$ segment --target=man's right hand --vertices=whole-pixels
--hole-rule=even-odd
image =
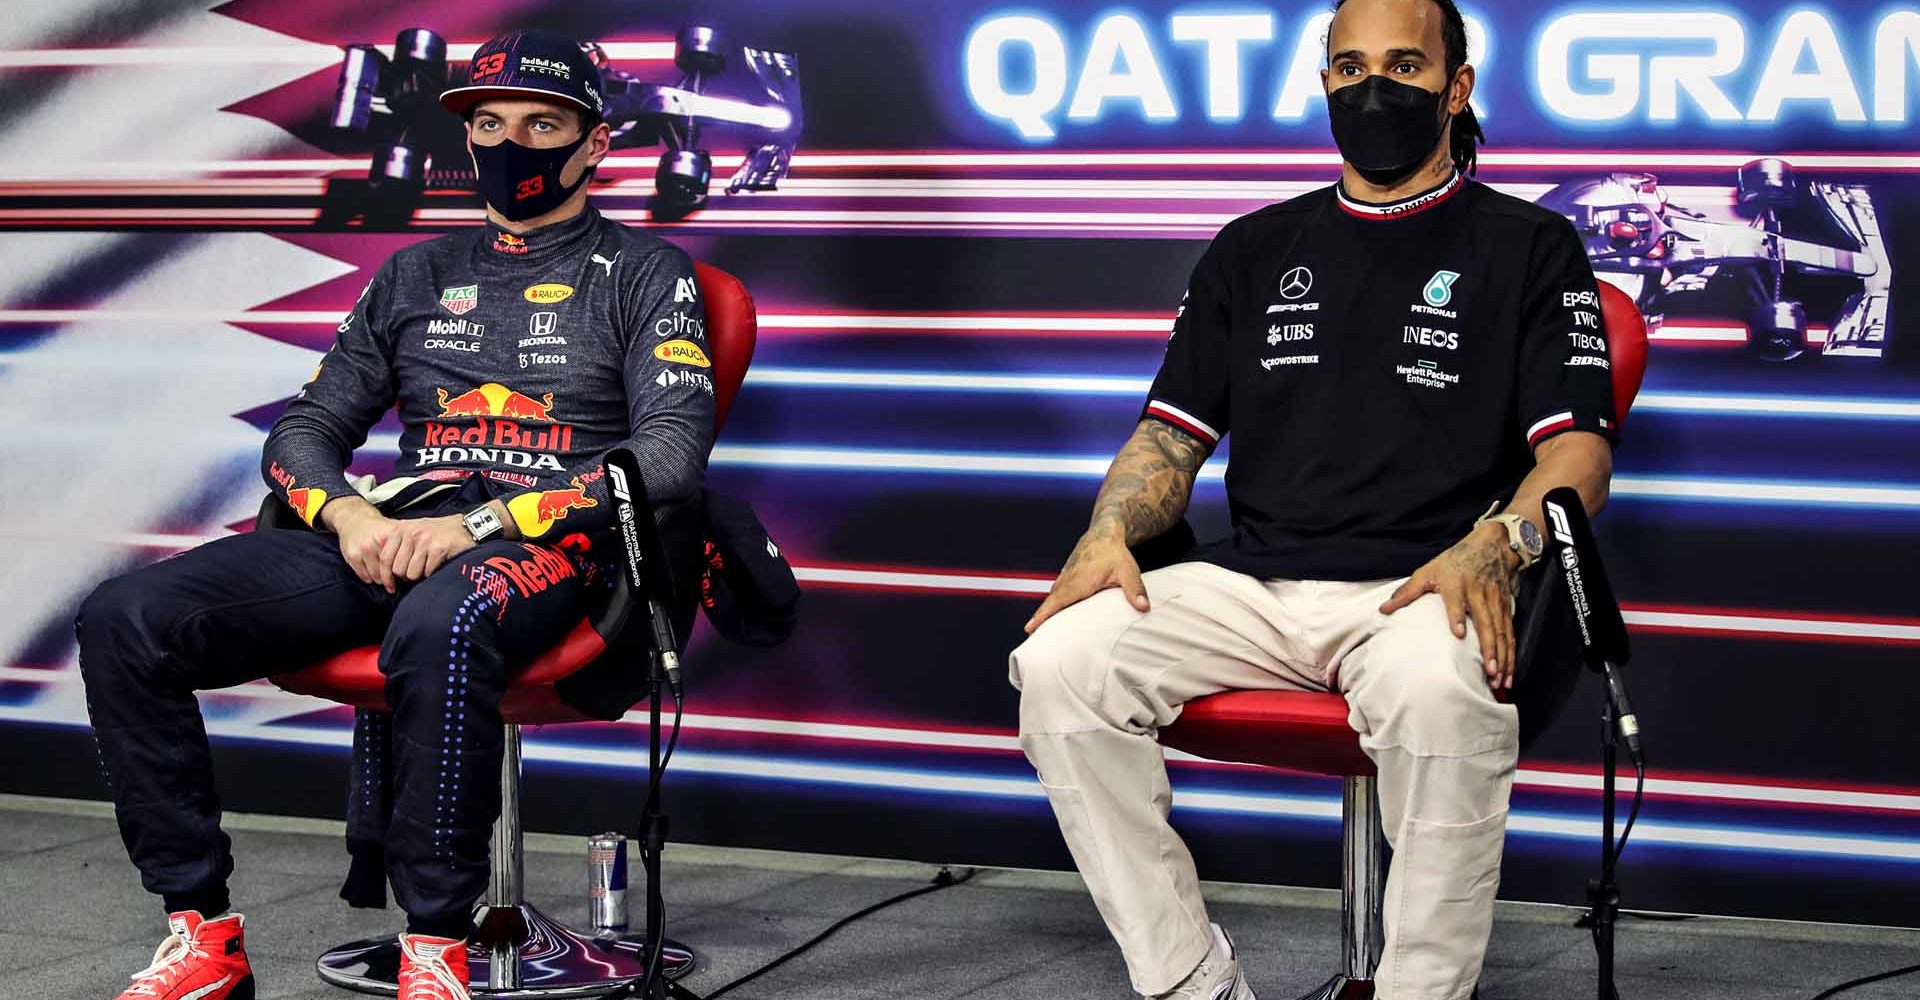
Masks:
[[[1120,531],[1111,527],[1096,526],[1082,536],[1042,604],[1023,628],[1030,635],[1056,613],[1108,588],[1119,587],[1136,610],[1146,612],[1150,607],[1140,570]]]
[[[382,550],[389,536],[398,530],[398,525],[361,497],[349,496],[333,500],[324,506],[319,517],[324,526],[339,536],[341,553],[346,562],[363,582],[383,586],[390,594],[396,591],[395,577],[387,561],[382,558]]]

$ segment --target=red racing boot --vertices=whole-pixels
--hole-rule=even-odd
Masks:
[[[254,1000],[256,984],[244,949],[243,916],[235,912],[209,921],[196,911],[185,911],[169,915],[170,936],[159,945],[149,966],[132,977],[133,983],[116,1000]]]
[[[469,977],[466,943],[459,940],[403,933],[400,937],[402,959],[399,977],[399,1000],[470,1000]]]

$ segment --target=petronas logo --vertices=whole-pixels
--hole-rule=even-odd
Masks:
[[[1460,278],[1460,273],[1447,270],[1439,270],[1430,280],[1423,289],[1424,300],[1430,306],[1437,308],[1444,307],[1451,301],[1453,284]]]

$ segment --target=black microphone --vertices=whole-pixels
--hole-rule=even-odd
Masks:
[[[670,582],[656,523],[646,493],[637,458],[629,448],[615,448],[605,458],[608,483],[623,544],[624,560],[631,592],[643,601],[649,618],[652,649],[659,658],[669,684],[676,695],[681,691],[680,666],[671,620],[665,608],[670,590]]]
[[[1559,562],[1566,579],[1568,596],[1580,635],[1584,662],[1588,668],[1601,674],[1616,715],[1618,727],[1634,763],[1644,764],[1638,721],[1627,696],[1624,679],[1618,668],[1630,658],[1629,634],[1604,570],[1584,506],[1575,488],[1562,486],[1549,491],[1542,502],[1554,544],[1551,556]]]

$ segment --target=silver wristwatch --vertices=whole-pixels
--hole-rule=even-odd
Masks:
[[[1518,514],[1504,513],[1482,519],[1501,524],[1506,530],[1510,547],[1522,560],[1522,570],[1530,567],[1544,553],[1544,540],[1538,528],[1529,520]]]
[[[463,515],[464,525],[475,543],[482,543],[501,534],[504,530],[504,525],[495,510],[489,505],[483,505]]]

